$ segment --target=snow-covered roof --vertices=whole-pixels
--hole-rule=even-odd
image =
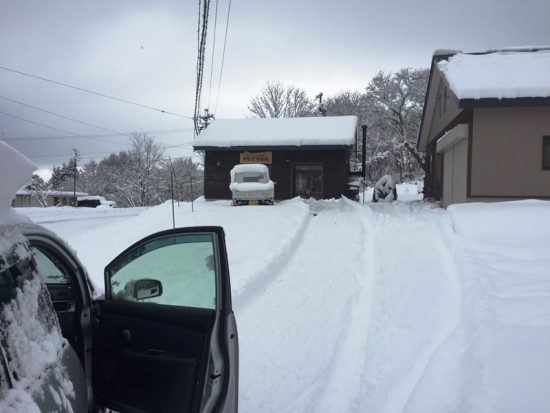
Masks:
[[[100,196],[89,196],[83,195],[85,196],[77,196],[77,201],[92,200],[106,201],[106,199],[104,197]]]
[[[71,197],[75,194],[74,193],[73,191],[62,191],[51,190],[43,192],[45,193],[43,194],[47,196],[66,197]],[[30,195],[33,193],[32,192],[24,189],[20,189],[15,193],[18,195]],[[78,197],[83,197],[88,196],[88,193],[82,192],[78,192],[77,190],[76,195]]]
[[[471,54],[459,53],[437,63],[438,67],[442,72],[449,83],[451,89],[459,99],[512,98],[550,97],[550,49],[546,48],[536,49],[530,47],[522,48],[497,50],[481,54]]]
[[[357,125],[357,116],[340,116],[336,117],[277,118],[225,119],[216,120],[205,130],[199,135],[194,143],[194,148],[221,147],[262,147],[285,146],[346,146],[354,144]]]

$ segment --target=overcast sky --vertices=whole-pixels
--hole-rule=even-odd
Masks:
[[[476,51],[509,46],[550,44],[550,0],[396,0],[392,1],[350,0],[232,0],[224,69],[216,116],[220,118],[235,118],[251,116],[246,107],[250,96],[256,94],[266,80],[277,80],[303,88],[313,96],[322,90],[327,96],[346,89],[362,90],[379,70],[394,71],[404,67],[429,67],[433,51],[440,48]],[[192,117],[194,101],[198,7],[197,0],[160,1],[140,0],[49,1],[0,0],[0,66],[58,81]],[[125,104],[0,69],[0,96],[125,134],[134,131],[152,131],[160,142],[173,147],[168,151],[172,156],[190,155],[191,120]],[[0,114],[0,137],[19,149],[43,168],[68,160],[74,147],[81,151],[82,162],[127,148],[127,137],[66,120],[0,98],[0,111],[13,115]],[[229,0],[219,0],[213,82],[210,89],[211,54],[214,37],[215,0],[211,0],[210,24],[202,100],[213,111],[216,106],[221,53]],[[93,140],[69,135],[100,135]],[[49,126],[56,130],[24,121],[13,116]],[[35,139],[61,136],[65,139]]]

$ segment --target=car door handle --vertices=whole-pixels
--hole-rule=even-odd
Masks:
[[[161,355],[166,353],[166,351],[158,349],[149,349],[147,352],[148,355],[152,355],[156,356]]]
[[[131,333],[128,329],[124,329],[119,332],[119,337],[122,341],[126,342],[130,342],[132,337],[131,334]]]

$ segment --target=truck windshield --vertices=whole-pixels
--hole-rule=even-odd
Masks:
[[[262,179],[265,177],[262,175],[255,175],[253,176],[243,176],[243,182],[262,182]]]

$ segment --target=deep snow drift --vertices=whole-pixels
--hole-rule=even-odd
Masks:
[[[309,202],[296,199],[265,207],[231,207],[229,202],[197,202],[193,213],[189,204],[176,205],[176,225],[222,225],[226,230],[234,301],[240,339],[240,410],[244,412],[270,411],[383,412],[549,412],[550,351],[550,203],[541,201],[459,205],[444,210],[431,203],[403,200],[418,198],[416,186],[398,186],[399,200],[393,203],[358,203],[347,200]],[[68,222],[51,222],[45,225],[55,231],[58,226],[90,271],[94,283],[103,290],[103,267],[125,247],[150,233],[171,227],[171,207],[169,203],[145,210],[118,210],[140,214],[131,218],[113,210],[102,225],[97,213],[89,209],[90,219],[87,231],[68,232]],[[55,221],[56,208],[50,208],[51,218],[41,217],[45,221]]]

